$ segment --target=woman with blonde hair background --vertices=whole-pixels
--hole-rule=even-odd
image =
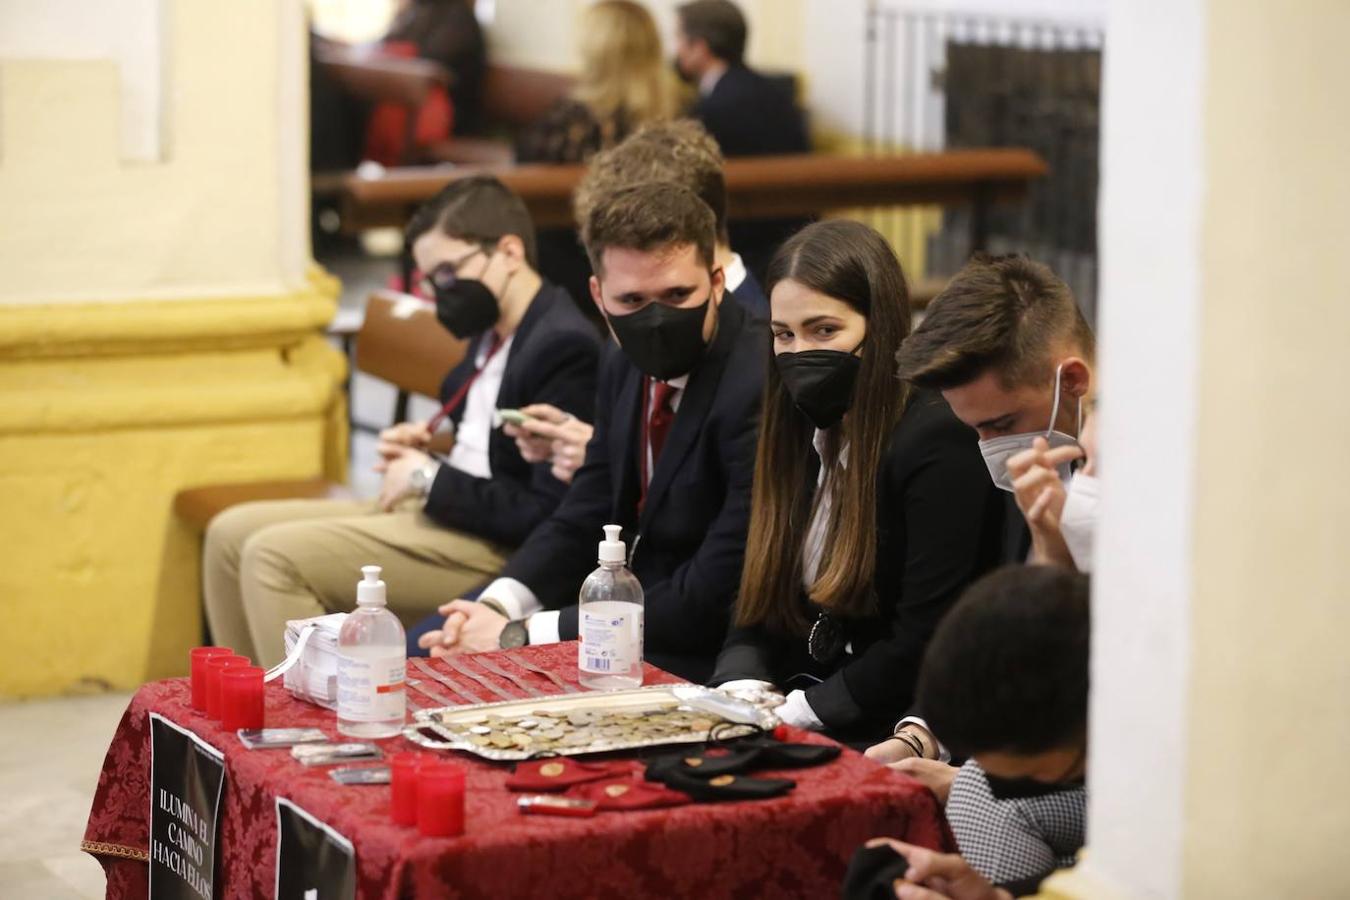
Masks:
[[[666,65],[656,24],[644,6],[632,0],[601,0],[586,9],[578,24],[581,65],[578,83],[571,96],[560,101],[519,140],[516,155],[519,162],[583,162],[597,151],[613,146],[644,123],[669,118],[675,110],[673,78]]]

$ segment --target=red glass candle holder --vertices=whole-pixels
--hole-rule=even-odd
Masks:
[[[218,674],[221,697],[221,725],[227,732],[242,729],[262,729],[264,720],[264,670],[258,666],[226,666]]]
[[[389,756],[389,762],[391,773],[391,818],[394,823],[406,826],[415,826],[417,821],[418,774],[422,766],[439,764],[425,754],[418,752],[402,752]]]
[[[225,667],[250,666],[249,658],[237,655],[220,655],[209,657],[206,662],[206,697],[207,701],[206,710],[208,716],[214,720],[219,720],[221,715],[220,702],[221,698],[219,674]]]
[[[207,710],[206,671],[206,659],[215,656],[230,656],[235,655],[230,648],[210,646],[193,648],[190,652],[191,705],[194,710],[203,712]]]
[[[419,833],[425,836],[457,836],[464,832],[465,772],[461,766],[446,762],[425,763],[419,768],[417,778],[417,824]]]

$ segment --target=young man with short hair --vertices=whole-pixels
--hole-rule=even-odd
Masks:
[[[726,293],[757,317],[768,319],[768,301],[758,281],[731,247],[727,229],[727,197],[721,152],[705,128],[693,120],[684,119],[647,124],[617,146],[593,156],[585,176],[573,195],[576,221],[585,223],[596,200],[624,187],[647,182],[668,182],[690,188],[714,212],[716,230],[714,264],[723,270]],[[507,425],[506,432],[516,437],[522,455],[529,460],[550,460],[556,477],[569,481],[582,462],[592,431],[590,424],[546,404],[535,404],[521,410],[531,417],[519,425]]]
[[[1068,286],[1047,267],[1024,257],[976,255],[947,285],[930,306],[923,321],[903,343],[897,354],[898,376],[919,388],[939,390],[957,417],[975,430],[993,483],[1009,492],[1004,539],[1004,562],[1018,562],[1049,555],[1045,547],[1033,547],[1033,539],[1044,541],[1045,530],[1029,531],[1012,493],[1015,488],[1008,461],[1031,450],[1033,458],[1018,460],[1017,474],[1039,479],[1052,470],[1067,482],[1070,462],[1081,455],[1078,445],[1085,405],[1094,385],[1095,339]],[[868,755],[886,763],[914,756],[936,759],[946,753],[920,717],[908,717],[898,725],[897,737],[869,748]]]
[[[647,183],[620,189],[595,201],[583,226],[583,238],[595,273],[590,282],[592,298],[617,340],[602,362],[594,432],[583,464],[558,510],[534,531],[476,603],[457,599],[441,608],[446,620],[419,640],[436,655],[577,638],[577,592],[593,568],[603,524],[622,524],[633,570],[645,593],[645,655],[650,662],[693,681],[706,679],[724,638],[743,557],[748,520],[759,405],[769,340],[766,326],[724,299],[724,272],[715,264],[715,215],[690,189],[667,183]]]
[[[428,455],[428,423],[404,423],[382,432],[379,449],[384,477],[379,501],[292,500],[240,504],[221,513],[209,524],[204,551],[204,581],[207,616],[214,639],[269,666],[282,659],[285,622],[351,608],[361,564],[382,565],[391,608],[409,623],[436,609],[448,590],[467,592],[497,574],[509,553],[556,507],[566,489],[545,464],[524,461],[513,440],[493,427],[494,410],[544,401],[579,416],[591,416],[601,341],[565,291],[544,282],[536,272],[533,223],[521,200],[493,177],[472,177],[454,181],[415,214],[405,233],[443,326],[469,342],[464,360],[446,375],[441,395],[455,429],[454,447],[445,461]]]

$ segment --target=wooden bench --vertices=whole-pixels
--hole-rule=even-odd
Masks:
[[[972,248],[981,249],[986,243],[987,211],[990,205],[1024,198],[1030,183],[1048,173],[1047,163],[1032,151],[1020,148],[956,150],[940,153],[866,157],[851,157],[817,154],[729,159],[725,166],[731,222],[819,215],[835,209],[917,205],[972,206]],[[347,176],[343,184],[343,224],[350,232],[384,225],[401,225],[419,204],[456,178],[483,173],[495,175],[523,198],[538,227],[574,227],[570,197],[586,168],[581,165],[528,165],[453,168],[415,167],[391,169],[376,177]]]
[[[462,359],[468,342],[455,338],[437,322],[433,308],[415,297],[382,290],[371,295],[367,303],[364,320],[356,336],[354,367],[359,371],[392,383],[400,392],[391,424],[406,420],[409,392],[436,398],[445,375]],[[254,500],[353,498],[348,487],[322,479],[299,479],[202,486],[178,492],[174,500],[174,514],[202,534],[216,514],[233,505]]]

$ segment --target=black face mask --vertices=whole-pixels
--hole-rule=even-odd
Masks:
[[[636,312],[621,316],[606,316],[626,356],[645,374],[663,381],[689,373],[701,359],[706,349],[703,337],[703,327],[711,296],[704,303],[692,308],[675,308],[654,301]]]
[[[436,284],[435,291],[437,320],[456,337],[467,338],[484,332],[498,322],[499,310],[496,298],[482,282],[474,279],[457,279],[445,288]]]
[[[854,352],[831,350],[813,350],[777,354],[774,358],[780,375],[797,408],[808,418],[817,429],[825,430],[838,423],[851,406],[856,380],[862,360],[854,354]]]
[[[1029,777],[1007,778],[992,775],[986,772],[985,777],[995,800],[1029,799],[1081,788],[1085,782],[1082,778],[1067,782],[1044,782]]]

